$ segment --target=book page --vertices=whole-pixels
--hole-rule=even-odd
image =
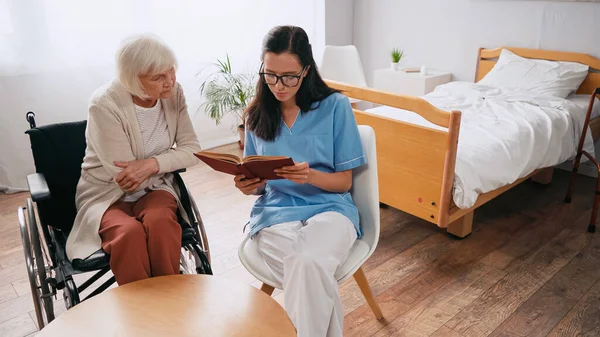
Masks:
[[[281,156],[266,156],[252,155],[250,156],[245,157],[242,159],[242,163],[258,161],[270,161],[277,160],[286,159],[289,157]]]
[[[214,159],[232,163],[235,164],[240,164],[241,162],[240,158],[234,154],[220,153],[208,151],[201,151],[197,153],[199,155]]]

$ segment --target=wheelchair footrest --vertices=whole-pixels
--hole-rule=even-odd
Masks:
[[[98,250],[85,259],[74,259],[70,262],[76,270],[81,271],[93,271],[101,269],[109,265],[110,260],[110,256],[105,252],[101,249]]]
[[[182,242],[184,243],[188,243],[193,241],[196,235],[195,229],[187,227],[189,228],[182,228]]]

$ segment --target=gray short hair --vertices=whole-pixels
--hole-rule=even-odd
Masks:
[[[173,52],[161,39],[154,35],[150,34],[143,34],[130,37],[124,40],[119,48],[116,57],[117,70],[118,78],[122,85],[133,95],[143,98],[148,98],[139,80],[139,75],[152,75],[167,71],[173,67],[177,68],[177,61]]]

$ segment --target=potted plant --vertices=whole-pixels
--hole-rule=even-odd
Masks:
[[[255,94],[255,86],[254,75],[250,74],[233,74],[230,59],[227,54],[225,60],[217,60],[213,65],[218,69],[207,77],[200,87],[200,94],[204,96],[205,100],[200,107],[205,109],[208,116],[215,121],[216,125],[220,124],[224,116],[229,113],[234,113],[237,118],[236,124],[240,139],[238,143],[242,150],[244,146],[245,124],[245,110]]]
[[[393,48],[391,52],[391,61],[392,61],[391,65],[393,70],[398,70],[399,61],[400,61],[403,56],[403,51],[396,48]]]

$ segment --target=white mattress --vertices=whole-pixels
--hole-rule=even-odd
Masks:
[[[453,195],[454,202],[460,208],[468,208],[474,205],[479,195],[512,183],[539,168],[554,166],[573,158],[576,153],[589,99],[588,95],[572,95],[568,100],[534,93],[490,87],[468,82],[451,82],[437,87],[435,91],[422,97],[433,105],[445,110],[459,110],[462,114],[456,162]],[[367,112],[406,122],[440,130],[447,131],[445,127],[440,127],[427,121],[419,115],[410,111],[384,106],[367,110]],[[590,153],[595,153],[591,132],[587,132],[584,148]],[[596,116],[600,115],[600,107],[596,112]]]

